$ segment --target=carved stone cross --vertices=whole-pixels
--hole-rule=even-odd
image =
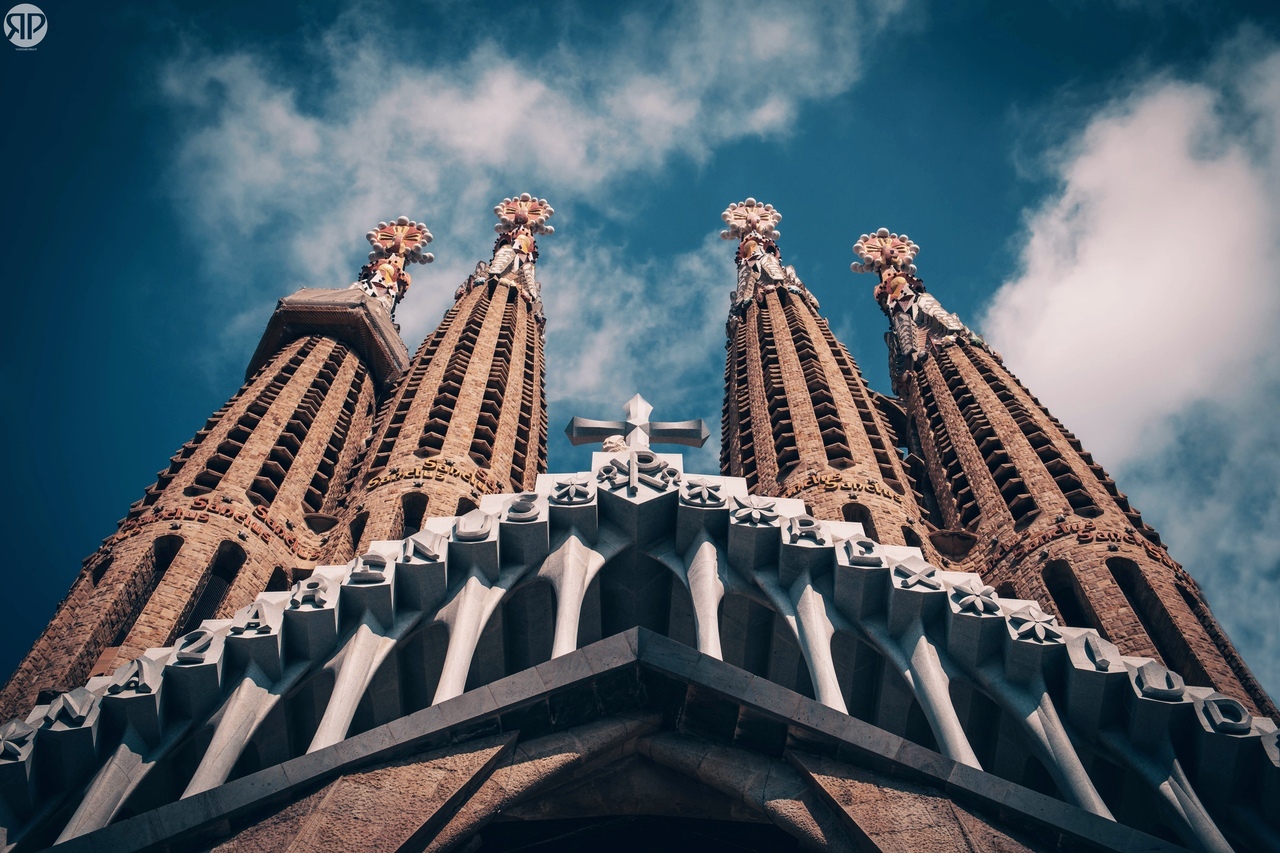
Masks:
[[[615,435],[623,436],[628,447],[633,450],[648,448],[651,443],[676,444],[697,447],[701,447],[711,434],[702,419],[673,422],[653,422],[649,420],[653,407],[637,393],[623,407],[626,414],[626,421],[605,421],[573,417],[566,428],[566,435],[574,446],[598,442]]]

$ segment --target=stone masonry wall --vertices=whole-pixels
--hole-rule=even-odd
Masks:
[[[1275,716],[1276,709],[1213,618],[1196,584],[1161,546],[1158,534],[1145,523],[1112,481],[1051,414],[982,346],[963,342],[933,349],[900,382],[909,418],[918,435],[932,483],[946,522],[970,530],[979,540],[964,562],[965,569],[978,572],[1004,596],[1035,600],[1066,624],[1096,628],[1126,654],[1160,659],[1190,682],[1249,699],[1253,711]],[[965,505],[977,508],[964,516]]]
[[[371,541],[401,538],[426,515],[459,515],[478,505],[482,495],[531,489],[538,473],[546,470],[546,436],[545,371],[541,331],[529,303],[504,282],[475,287],[458,300],[418,351],[409,369],[380,412],[366,460],[358,470],[343,521],[325,550],[327,561],[348,561]]]
[[[780,289],[749,305],[729,344],[726,370],[725,425],[722,472],[746,478],[756,494],[802,499],[819,519],[862,522],[869,533],[888,544],[920,546],[930,559],[937,559],[898,448],[895,434],[867,388],[855,362],[808,301]]]

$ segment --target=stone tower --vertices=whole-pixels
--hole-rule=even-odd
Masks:
[[[538,474],[546,470],[547,448],[543,314],[535,268],[538,252],[535,236],[555,232],[546,222],[554,212],[545,200],[525,194],[504,200],[495,207],[497,236],[491,261],[480,263],[455,294],[455,301],[433,333],[422,344],[403,377],[380,410],[364,458],[352,474],[346,522],[325,550],[334,559],[346,561],[371,541],[403,538],[417,531],[427,515],[462,515],[478,506],[482,495],[532,489]]]
[[[817,301],[790,266],[783,266],[777,245],[780,212],[751,198],[732,205],[721,215],[727,226],[720,237],[739,241],[736,259],[739,280],[730,306],[722,429],[721,470],[727,475],[744,477],[753,494],[802,499],[813,517],[826,520],[860,522],[869,536],[884,544],[920,546],[931,560],[936,556],[924,515],[925,497],[918,492],[899,448],[906,439],[891,424],[906,424],[898,405],[869,389],[850,353],[831,331]]]
[[[410,283],[405,265],[433,259],[422,250],[432,237],[426,227],[403,217],[366,235],[374,248],[358,282],[345,290],[303,289],[279,302],[247,370],[246,382],[177,453],[102,545],[89,559],[50,623],[6,685],[0,704],[5,713],[30,705],[42,690],[81,683],[88,675],[111,670],[150,647],[165,645],[203,620],[232,613],[268,589],[287,589],[301,569],[305,575],[317,560],[363,437],[369,430],[378,397],[398,379],[409,359],[390,315]]]
[[[1255,712],[1276,716],[1276,710],[1210,611],[1195,581],[1168,553],[1160,538],[1082,445],[1005,367],[1001,357],[926,291],[913,262],[919,248],[910,238],[883,229],[862,236],[853,248],[862,261],[853,265],[854,272],[873,272],[881,279],[874,293],[892,328],[887,335],[892,382],[920,445],[943,524],[953,532],[951,556],[995,586],[1001,595],[1039,601],[1066,625],[1096,629],[1126,654],[1158,658],[1192,685],[1212,687],[1235,696],[1247,696]]]

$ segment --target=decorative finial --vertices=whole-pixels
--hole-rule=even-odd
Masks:
[[[544,224],[555,212],[546,199],[535,198],[528,193],[524,193],[517,197],[505,199],[494,208],[494,214],[500,218],[493,228],[500,234],[516,231],[522,228],[526,229],[532,234],[554,234],[554,227]]]
[[[888,229],[882,227],[872,234],[862,234],[852,248],[861,259],[862,263],[852,263],[851,268],[854,273],[865,272],[882,273],[885,269],[892,268],[914,276],[917,271],[913,261],[921,248],[905,234],[891,233]]]
[[[424,224],[410,219],[406,216],[401,216],[392,222],[379,222],[376,228],[365,235],[373,249],[369,256],[370,261],[395,255],[401,256],[408,262],[430,263],[434,261],[434,254],[425,251],[425,246],[433,241],[433,236]]]
[[[782,264],[777,242],[782,233],[776,227],[783,215],[770,204],[763,204],[751,197],[744,201],[730,204],[721,216],[727,227],[719,234],[723,240],[738,239],[739,245],[735,260],[738,272],[738,284],[731,296],[730,313],[727,330],[731,338],[747,306],[753,301],[763,303],[767,296],[781,288],[809,303],[816,312],[819,306],[817,301],[800,280],[793,267]]]
[[[383,221],[365,235],[373,248],[368,257],[368,262],[361,270],[359,278],[352,286],[384,305],[393,319],[395,308],[409,288],[411,281],[407,266],[412,263],[431,263],[435,259],[433,254],[425,251],[425,246],[433,240],[433,236],[426,226],[405,216],[401,216],[390,222]]]
[[[720,234],[722,239],[736,239],[744,240],[754,233],[764,239],[777,240],[782,236],[776,227],[783,215],[770,204],[760,204],[753,198],[749,198],[742,202],[730,204],[721,216],[727,227]]]
[[[482,283],[503,283],[516,289],[520,296],[535,309],[535,320],[541,325],[545,320],[541,312],[540,285],[536,280],[534,267],[538,258],[538,250],[534,235],[554,233],[555,228],[545,223],[555,212],[546,199],[536,198],[527,192],[518,196],[505,198],[493,208],[499,221],[493,226],[498,235],[495,242],[493,258],[487,263],[478,264],[474,273],[455,291],[455,299],[460,299]]]

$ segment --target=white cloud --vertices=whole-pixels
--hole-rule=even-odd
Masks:
[[[902,0],[886,0],[873,10],[842,2],[782,6],[723,2],[678,5],[669,16],[631,15],[607,32],[533,53],[520,41],[479,40],[450,62],[391,50],[379,15],[345,14],[312,44],[306,64],[260,52],[217,54],[196,46],[165,68],[161,86],[180,134],[179,164],[171,180],[218,282],[215,307],[224,364],[237,364],[275,299],[300,286],[335,287],[351,280],[366,249],[361,238],[374,221],[403,213],[426,221],[437,237],[435,265],[414,268],[414,287],[397,314],[410,347],[431,331],[475,261],[487,259],[492,240],[490,208],[502,196],[527,191],[547,196],[557,210],[555,235],[540,241],[548,331],[550,401],[608,413],[638,388],[651,398],[660,419],[719,418],[723,321],[733,280],[732,248],[710,242],[673,257],[646,240],[660,230],[662,213],[642,191],[619,189],[679,158],[700,164],[724,144],[750,137],[786,135],[801,106],[845,92],[857,79],[859,43],[889,21]],[[714,440],[691,465],[716,466]],[[708,211],[707,232],[717,232],[716,209]]]
[[[1224,55],[1263,57],[1248,66],[1221,64],[1196,81],[1150,79],[1097,114],[1053,161],[1062,190],[1029,216],[1021,273],[996,293],[981,327],[1023,380],[1093,450],[1170,542],[1172,551],[1204,585],[1215,611],[1264,682],[1280,689],[1280,630],[1276,583],[1280,570],[1280,460],[1273,427],[1280,410],[1280,361],[1273,342],[1280,313],[1280,54],[1273,45],[1235,43]]]

